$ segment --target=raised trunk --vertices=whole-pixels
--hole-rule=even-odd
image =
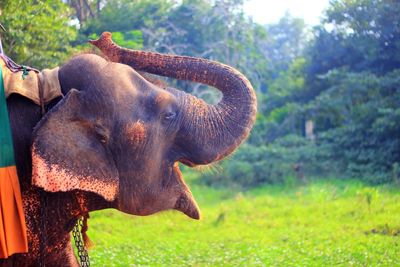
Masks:
[[[213,86],[222,92],[223,96],[221,101],[216,105],[210,105],[193,96],[182,92],[178,93],[171,89],[173,93],[178,94],[183,103],[182,109],[183,122],[178,134],[177,144],[184,152],[184,156],[180,160],[184,163],[191,165],[204,164],[219,160],[231,153],[235,148],[245,140],[254,124],[257,107],[256,95],[250,83],[245,76],[235,69],[229,66],[216,62],[204,59],[139,51],[122,48],[116,45],[111,39],[111,33],[104,32],[99,39],[90,43],[96,46],[112,61],[130,65],[136,70],[177,79],[191,81]]]

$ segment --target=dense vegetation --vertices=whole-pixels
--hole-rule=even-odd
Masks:
[[[245,16],[242,10],[243,0],[220,1],[202,0],[173,1],[169,0],[106,0],[30,1],[0,1],[1,21],[7,30],[2,36],[6,52],[18,62],[39,67],[48,67],[59,63],[72,53],[87,49],[86,40],[97,36],[103,31],[112,31],[117,42],[123,46],[169,53],[199,56],[223,62],[235,66],[249,77],[259,96],[259,112],[256,125],[247,143],[229,160],[223,162],[219,171],[205,172],[203,181],[212,184],[226,184],[250,187],[265,183],[282,183],[289,179],[307,180],[309,175],[348,177],[357,177],[373,183],[384,183],[400,180],[400,5],[399,1],[379,0],[332,0],[320,24],[310,29],[303,21],[287,14],[276,24],[260,25]],[[167,82],[198,95],[210,101],[215,101],[218,95],[203,86],[174,81]]]

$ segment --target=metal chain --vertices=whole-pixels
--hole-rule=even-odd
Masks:
[[[78,251],[78,255],[80,260],[80,266],[84,267],[88,267],[90,266],[90,262],[88,253],[83,241],[82,232],[83,223],[83,219],[79,218],[77,222],[72,231],[72,233],[75,243],[76,247]]]
[[[39,192],[40,196],[40,231],[39,236],[40,240],[39,261],[39,267],[45,267],[45,261],[46,237],[46,210],[47,200],[46,193],[42,190]],[[77,222],[72,231],[73,236],[77,250],[78,250],[78,254],[80,261],[80,267],[90,267],[90,262],[88,253],[84,243],[82,235],[83,219],[79,218]]]

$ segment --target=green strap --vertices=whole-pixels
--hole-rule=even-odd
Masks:
[[[29,72],[25,66],[22,66],[22,78],[24,81],[29,74]]]
[[[6,100],[4,84],[2,72],[2,68],[0,66],[0,167],[15,166],[14,152],[11,131],[9,117]]]

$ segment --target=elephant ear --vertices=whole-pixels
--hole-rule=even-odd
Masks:
[[[32,183],[37,186],[42,188],[46,191],[52,192],[76,190],[90,191],[99,194],[109,201],[114,200],[117,194],[119,184],[118,173],[110,152],[109,152],[96,131],[96,126],[92,122],[94,116],[89,116],[85,110],[87,106],[84,100],[83,93],[73,89],[55,107],[48,112],[35,128],[33,135],[32,154]]]

